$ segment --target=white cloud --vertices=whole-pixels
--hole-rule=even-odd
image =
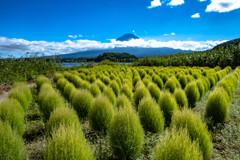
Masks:
[[[193,18],[200,18],[200,14],[198,13],[194,14],[190,17]]]
[[[240,8],[240,0],[211,0],[211,2],[207,7],[205,11],[208,12],[227,12]]]
[[[63,42],[58,42],[36,41],[28,41],[28,40],[12,38],[12,39],[5,37],[0,37],[0,52],[12,54],[16,53],[23,54],[27,52],[36,53],[34,52],[44,53],[47,55],[51,55],[56,53],[63,54],[72,53],[82,51],[98,49],[108,49],[118,47],[139,47],[152,48],[167,47],[176,49],[200,51],[210,49],[217,45],[227,41],[174,41],[176,40],[170,41],[165,41],[167,42],[162,41],[150,40],[146,41],[142,39],[133,39],[129,41],[116,41],[115,39],[111,39],[109,43],[102,43],[98,41],[90,40],[78,40],[70,41],[72,40],[67,40]]]
[[[79,37],[84,37],[81,35],[79,35]]]
[[[71,38],[75,39],[79,36],[75,35],[68,35],[69,38]]]
[[[171,35],[175,35],[174,31],[173,33],[172,31]]]
[[[205,0],[200,0],[200,2],[207,1]]]
[[[155,7],[160,6],[162,5],[160,1],[161,0],[153,0],[152,2],[151,0],[151,5],[147,7],[150,9]]]
[[[168,34],[164,34],[164,36],[168,36]]]
[[[170,0],[172,1],[168,3],[168,5],[173,6],[181,5],[184,4],[184,0]]]

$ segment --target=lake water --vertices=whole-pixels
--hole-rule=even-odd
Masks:
[[[76,66],[80,66],[83,64],[81,63],[57,63],[55,64],[59,64],[63,66],[64,67],[69,67]],[[125,63],[125,66],[126,65],[130,65],[132,63]],[[124,64],[124,63],[119,63],[121,62],[118,63],[116,63],[121,65]],[[86,66],[88,63],[82,63]],[[98,63],[94,63],[92,64],[96,64]]]

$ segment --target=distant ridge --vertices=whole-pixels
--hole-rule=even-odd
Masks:
[[[140,39],[140,38],[136,36],[131,33],[127,33],[129,34],[124,34],[124,35],[116,39],[116,41],[130,41],[132,39]]]
[[[231,47],[229,46],[234,45],[235,46],[240,45],[240,38],[232,40],[231,40],[220,44],[214,47],[213,49],[217,49],[221,47],[226,48]]]

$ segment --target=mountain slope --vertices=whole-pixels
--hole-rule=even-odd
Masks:
[[[124,34],[124,35],[116,39],[116,41],[130,41],[132,39],[138,39],[140,38],[130,33],[127,34]]]
[[[217,49],[221,47],[226,48],[227,48],[231,45],[236,45],[234,46],[239,45],[240,45],[240,38],[232,40],[231,40],[224,43],[222,43],[214,47],[213,49]]]

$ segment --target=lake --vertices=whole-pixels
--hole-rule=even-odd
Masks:
[[[55,64],[59,64],[63,66],[64,67],[68,67],[77,66],[81,66],[82,63],[55,63]],[[125,64],[121,62],[115,64],[121,64],[119,65]],[[132,63],[124,63],[126,64],[124,65],[129,65]],[[89,63],[83,63],[85,66]],[[96,64],[98,63],[94,63],[92,64]]]

